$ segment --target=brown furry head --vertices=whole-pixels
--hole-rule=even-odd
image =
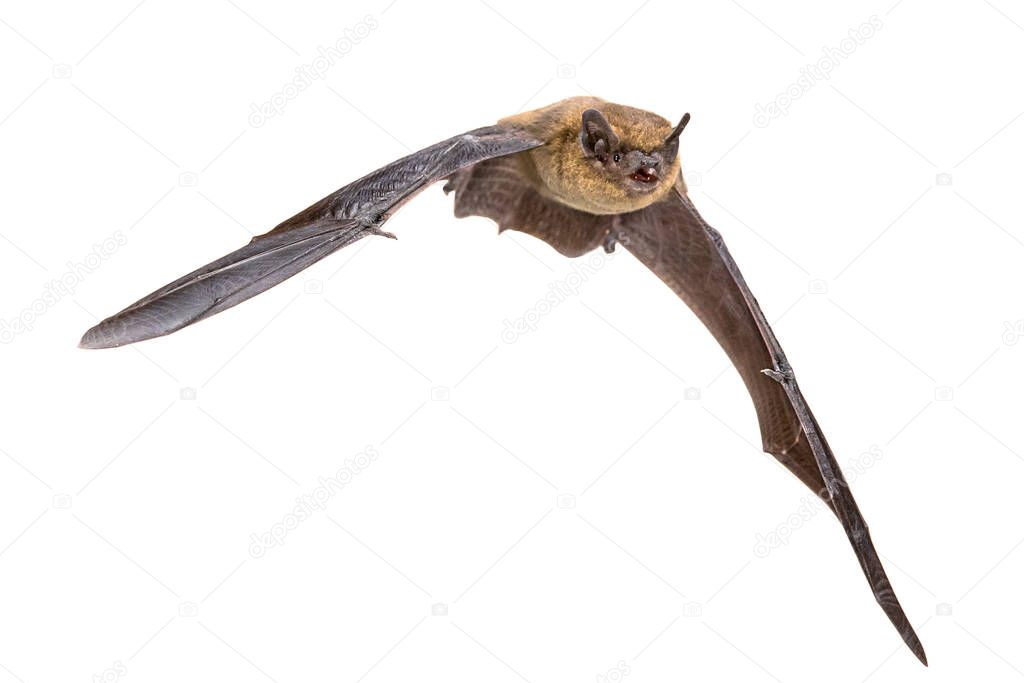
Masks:
[[[522,155],[529,160],[528,175],[543,194],[574,208],[596,214],[615,214],[641,209],[664,197],[679,175],[678,136],[684,122],[674,130],[670,121],[650,112],[589,97],[567,99],[544,108],[521,114],[502,121],[520,126],[548,143]]]

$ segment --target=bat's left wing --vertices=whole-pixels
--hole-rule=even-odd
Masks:
[[[515,154],[544,144],[519,130],[500,126],[489,126],[458,135],[402,158],[340,189],[237,250],[192,272],[152,293],[87,331],[79,344],[85,348],[103,348],[119,346],[171,333],[224,310],[260,293],[290,277],[331,253],[368,235],[383,234],[380,228],[390,215],[426,186],[482,161]]]
[[[680,296],[708,328],[733,362],[752,396],[760,425],[764,450],[772,454],[827,503],[841,522],[877,601],[913,653],[927,665],[924,649],[897,599],[869,535],[868,528],[834,456],[800,390],[782,348],[718,232],[702,220],[679,181],[666,198],[646,208],[616,217],[611,230],[621,243]]]

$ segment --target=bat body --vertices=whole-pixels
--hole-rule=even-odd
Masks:
[[[673,290],[703,322],[735,365],[754,402],[764,447],[826,503],[841,523],[876,599],[912,652],[927,665],[924,650],[893,592],[863,518],[833,454],[803,396],[782,348],[719,234],[703,220],[688,197],[678,158],[679,136],[689,119],[688,113],[676,126],[653,113],[588,97],[577,97],[499,120],[497,124],[460,134],[396,161],[336,191],[237,250],[157,290],[86,332],[80,346],[87,348],[114,347],[168,334],[255,296],[337,250],[369,235],[389,235],[380,229],[390,215],[429,184],[446,179],[445,192],[454,192],[454,215],[491,217],[501,230],[514,229],[539,237],[565,256],[576,257],[601,246],[611,252],[620,243]]]
[[[521,129],[536,139],[544,140],[545,144],[515,157],[524,175],[542,196],[586,213],[602,215],[624,213],[641,209],[663,198],[679,173],[676,137],[668,144],[670,149],[663,149],[666,140],[673,132],[672,123],[645,110],[605,102],[594,97],[580,97],[564,100],[547,107],[499,120],[499,126]],[[601,155],[613,158],[618,153],[621,172],[594,172]],[[655,174],[641,174],[637,179],[629,176],[646,161]],[[582,132],[580,123],[587,111],[601,112],[587,115]],[[604,140],[604,151],[592,149]]]

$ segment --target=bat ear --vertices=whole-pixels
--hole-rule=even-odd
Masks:
[[[670,157],[674,157],[678,150],[678,141],[681,134],[687,125],[691,117],[689,113],[685,113],[678,124],[666,138],[662,144],[662,148]]]
[[[582,149],[587,156],[603,159],[607,152],[617,150],[620,141],[611,126],[599,110],[591,108],[583,111],[579,138]]]
[[[691,117],[687,111],[683,116],[673,131],[669,134],[663,144],[667,145],[678,139],[681,134],[689,122]]]
[[[687,112],[672,131],[662,144],[662,146],[668,150],[679,147],[679,137],[690,121],[690,113]]]

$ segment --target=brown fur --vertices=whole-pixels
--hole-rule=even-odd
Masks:
[[[589,108],[600,110],[619,137],[622,149],[637,149],[648,152],[658,149],[673,129],[673,124],[660,116],[644,110],[608,102],[596,97],[572,97],[542,108],[500,119],[499,124],[520,128],[535,137],[546,141],[545,145],[517,155],[524,174],[541,194],[574,208],[593,214],[615,214],[639,210],[665,197],[679,175],[679,159],[675,156],[667,168],[662,169],[656,188],[645,192],[633,191],[602,172],[599,164],[583,154],[579,141],[582,112]]]

